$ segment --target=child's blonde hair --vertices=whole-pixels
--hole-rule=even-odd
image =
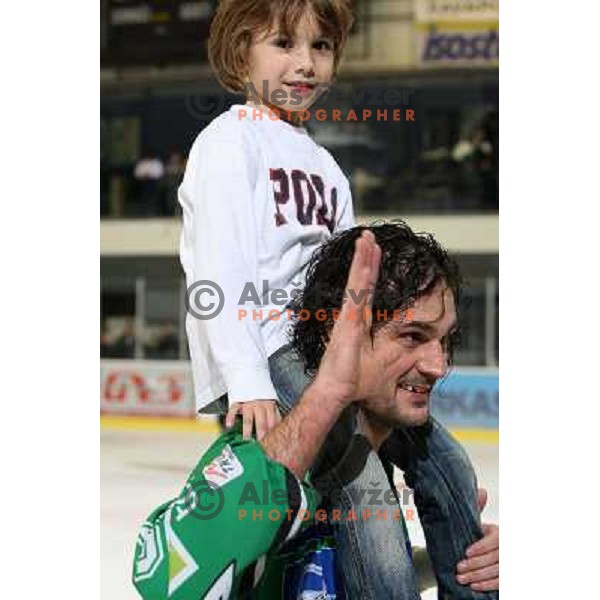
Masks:
[[[221,0],[212,22],[208,44],[208,54],[210,62],[220,83],[228,90],[234,92],[243,91],[248,71],[248,51],[255,35],[278,25],[286,36],[292,37],[300,20],[307,10],[313,13],[324,35],[333,39],[334,49],[334,70],[337,69],[353,20],[353,15],[349,0]]]

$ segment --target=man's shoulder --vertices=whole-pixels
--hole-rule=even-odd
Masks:
[[[328,435],[318,456],[311,470],[311,480],[316,489],[321,493],[326,493],[331,490],[331,486],[338,488],[340,481],[352,481],[362,470],[366,462],[371,446],[364,436],[358,431],[357,422],[358,408],[352,405],[346,408]]]

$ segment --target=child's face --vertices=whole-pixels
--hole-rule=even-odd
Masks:
[[[292,40],[280,32],[278,27],[258,36],[251,45],[249,52],[250,81],[253,85],[247,101],[251,104],[271,104],[284,111],[298,111],[309,108],[328,85],[333,75],[334,56],[333,41],[323,35],[314,17],[309,12],[300,21]]]

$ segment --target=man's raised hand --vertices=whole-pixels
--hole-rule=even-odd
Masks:
[[[381,251],[372,232],[364,231],[356,242],[354,254],[347,282],[346,291],[353,290],[353,294],[346,294],[346,300],[333,327],[326,350],[313,383],[306,388],[300,400],[289,414],[275,427],[266,434],[261,443],[266,454],[272,459],[284,465],[299,478],[303,477],[315,459],[327,435],[338,419],[343,410],[353,401],[363,398],[363,394],[373,387],[372,377],[363,375],[369,372],[367,357],[371,349],[370,338],[372,299],[370,290],[374,288],[377,279],[381,257]],[[370,293],[360,293],[363,289]]]
[[[346,287],[345,301],[338,318],[334,324],[326,351],[322,359],[316,379],[317,384],[325,389],[330,389],[332,397],[347,402],[364,397],[368,391],[365,381],[361,381],[361,366],[370,351],[370,331],[372,324],[372,312],[373,292],[377,282],[381,257],[381,249],[376,243],[374,233],[365,229],[355,243],[355,249]]]

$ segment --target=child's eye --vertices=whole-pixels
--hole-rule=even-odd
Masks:
[[[276,38],[275,43],[274,41],[275,46],[282,48],[288,49],[291,48],[292,44],[291,39],[287,37],[283,36],[279,36],[281,37]]]
[[[320,40],[314,43],[314,45],[315,49],[320,50],[327,51],[331,51],[333,47],[332,43],[328,40]]]

